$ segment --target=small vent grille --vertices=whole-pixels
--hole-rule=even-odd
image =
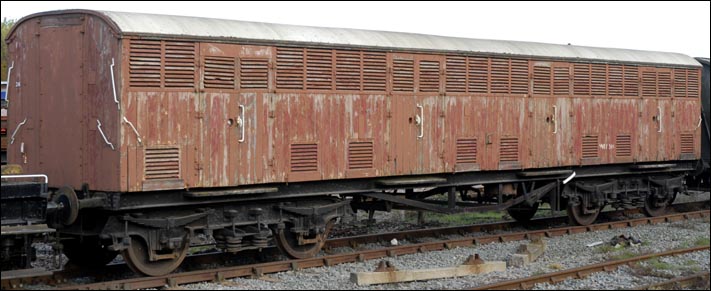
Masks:
[[[589,158],[597,158],[598,156],[598,136],[584,136],[582,139],[582,158],[586,159]]]
[[[466,92],[466,81],[467,77],[466,58],[464,57],[448,57],[446,61],[446,92]]]
[[[331,90],[332,86],[333,71],[332,64],[333,63],[331,50],[307,49],[307,70],[306,87],[310,90]]]
[[[467,139],[457,139],[456,164],[473,163],[477,163],[477,140],[473,138]]]
[[[506,137],[501,139],[500,148],[499,152],[500,156],[499,157],[501,162],[515,162],[519,160],[519,154],[518,137]]]
[[[425,60],[419,62],[419,82],[418,86],[420,92],[439,92],[440,86],[440,63],[437,61],[423,61]]]
[[[591,95],[591,85],[590,64],[575,64],[573,70],[574,70],[573,81],[573,90],[575,95]]]
[[[290,160],[291,172],[313,172],[318,170],[318,144],[292,144],[290,150],[291,157]]]
[[[180,152],[179,148],[147,148],[145,151],[144,161],[145,169],[145,180],[176,179],[180,179]]]
[[[612,96],[623,96],[623,70],[621,65],[609,65],[608,70],[608,78],[609,76],[608,85],[608,94]]]
[[[377,52],[363,52],[363,90],[368,91],[386,91],[387,73],[387,59],[385,53]]]
[[[616,157],[629,157],[632,155],[631,150],[631,136],[629,135],[618,135],[617,134],[615,147],[616,151]]]
[[[567,67],[554,67],[554,81],[553,79],[554,93],[556,95],[570,95],[570,69]]]
[[[529,94],[529,64],[527,60],[511,60],[511,94]]]
[[[510,89],[510,63],[508,59],[491,59],[491,93],[509,93]]]
[[[592,95],[599,96],[606,95],[607,75],[606,69],[606,65],[602,64],[595,64],[591,66],[591,87]]]
[[[193,88],[195,80],[195,44],[191,42],[166,42],[165,49],[165,87],[180,88]]]
[[[658,72],[657,74],[658,88],[658,93],[659,97],[671,97],[672,87],[671,72],[666,71],[668,72]]]
[[[269,69],[269,63],[267,59],[256,59],[244,58],[240,60],[240,88],[245,89],[268,89]]]
[[[551,89],[551,68],[547,66],[534,66],[533,92],[534,94],[545,95],[550,95]]]
[[[489,58],[478,58],[470,57],[468,60],[469,81],[468,88],[470,93],[488,93],[489,75]]]
[[[205,57],[204,80],[204,87],[212,89],[234,89],[235,81],[234,75],[235,71],[235,62],[234,58],[226,57],[208,56]]]
[[[688,71],[685,69],[675,69],[673,70],[674,82],[673,91],[675,97],[686,97],[687,77],[686,72]]]
[[[393,91],[401,91],[410,92],[414,91],[414,61],[407,59],[394,59],[393,62]]]
[[[694,135],[692,134],[681,134],[681,153],[686,154],[693,154],[694,152]]]
[[[656,72],[650,71],[646,71],[642,73],[642,95],[645,97],[656,97],[657,93],[657,77]]]
[[[638,67],[632,66],[627,66],[625,65],[623,69],[624,84],[623,87],[624,92],[623,92],[625,96],[639,96],[639,71]]]
[[[161,41],[135,40],[131,40],[130,45],[129,61],[130,87],[161,87]]]
[[[282,89],[304,89],[304,54],[303,49],[297,48],[277,48],[276,83],[277,88]]]
[[[351,90],[356,91],[361,89],[361,53],[357,51],[336,51],[336,90]]]
[[[364,142],[350,142],[348,152],[348,169],[368,169],[373,168],[373,154],[374,154],[372,141],[368,141]]]
[[[700,82],[699,77],[699,70],[697,69],[687,69],[687,97],[698,98],[699,98],[699,86]]]

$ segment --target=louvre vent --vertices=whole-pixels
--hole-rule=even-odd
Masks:
[[[598,148],[599,150],[598,143],[598,136],[584,136],[582,139],[582,158],[586,159],[591,158],[597,158],[598,156]]]
[[[446,62],[446,83],[445,87],[447,92],[466,92],[467,69],[466,66],[466,57],[447,57]]]
[[[279,89],[304,89],[304,53],[302,48],[277,48],[276,80],[276,87]]]
[[[401,91],[410,92],[414,91],[414,61],[409,59],[393,59],[393,91]]]
[[[474,163],[478,162],[477,161],[477,140],[474,138],[470,138],[466,139],[457,139],[456,164]]]
[[[180,152],[179,148],[173,147],[168,148],[145,148],[144,163],[145,169],[144,174],[145,180],[176,179],[180,179]]]
[[[269,80],[269,63],[267,59],[262,59],[244,58],[240,60],[240,89],[268,89]]]
[[[468,89],[470,93],[488,93],[489,75],[489,58],[480,58],[468,57],[468,70],[469,74],[468,85]]]
[[[533,94],[544,95],[551,95],[551,68],[547,66],[534,66],[533,89]]]
[[[291,172],[313,172],[318,170],[318,144],[291,144],[290,155],[291,153],[290,162]]]
[[[307,49],[307,69],[306,87],[310,90],[331,90],[332,88],[333,69],[332,62],[332,54],[331,50],[315,49]]]
[[[385,53],[377,52],[363,52],[363,90],[368,91],[386,91],[387,73],[387,59]]]
[[[617,135],[616,140],[615,146],[616,152],[616,157],[631,157],[632,153],[631,152],[631,136],[629,135]]]
[[[693,154],[694,152],[694,146],[695,144],[694,139],[694,135],[692,134],[681,134],[680,138],[681,140],[681,153],[686,154]]]
[[[671,97],[672,88],[672,84],[671,73],[669,72],[658,72],[657,74],[658,88],[658,96],[661,97]]]
[[[602,64],[593,64],[591,67],[591,91],[593,96],[599,96],[606,95],[607,75],[606,65]]]
[[[203,80],[205,88],[216,89],[234,89],[235,83],[235,79],[234,75],[235,71],[235,62],[234,58],[213,56],[205,56],[204,80]]]
[[[165,42],[165,87],[178,88],[193,88],[195,81],[195,43],[189,42]]]
[[[554,75],[553,79],[554,95],[570,95],[570,69],[567,67],[554,67]]]
[[[673,70],[674,82],[673,91],[675,97],[686,97],[687,81],[687,73],[686,75],[687,70],[685,69],[675,69]]]
[[[440,63],[437,61],[423,61],[425,60],[419,62],[419,82],[418,86],[420,92],[439,92],[440,88]]]
[[[501,162],[515,162],[519,160],[519,154],[518,137],[506,137],[501,139],[499,154],[499,158]]]
[[[362,64],[361,53],[358,51],[336,51],[336,90],[349,90],[356,91],[361,90],[361,68]]]
[[[130,40],[129,65],[129,82],[131,87],[161,87],[161,41],[137,40]]]
[[[591,95],[591,85],[590,64],[575,64],[573,70],[573,90],[575,95]]]
[[[687,97],[695,98],[699,98],[699,86],[700,82],[699,77],[699,70],[697,69],[687,69]]]
[[[623,75],[624,79],[623,90],[624,96],[639,96],[639,71],[638,67],[632,66],[626,66],[626,64],[623,68]]]
[[[350,142],[348,150],[348,168],[352,170],[355,169],[368,169],[373,168],[373,157],[374,153],[372,141],[366,141],[364,142]]]
[[[508,59],[491,59],[491,93],[502,93],[507,94],[510,90],[510,63]]]
[[[511,94],[528,94],[530,85],[529,80],[529,65],[527,60],[511,60]]]
[[[608,94],[612,96],[623,96],[623,70],[621,65],[610,65],[608,68]]]
[[[657,77],[656,72],[650,71],[644,71],[642,74],[642,96],[647,97],[656,97],[657,95]]]

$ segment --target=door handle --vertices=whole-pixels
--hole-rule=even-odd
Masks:
[[[241,128],[241,138],[237,141],[240,143],[244,142],[245,140],[245,118],[244,120],[245,114],[245,109],[244,105],[239,105],[239,106],[241,113],[240,118],[239,116],[236,122],[237,122],[237,126]]]
[[[659,126],[658,133],[661,133],[662,131],[662,125],[663,127],[662,119],[662,115],[661,106],[658,106],[658,115],[657,122],[658,120]]]
[[[552,122],[553,122],[554,129],[553,133],[556,134],[557,134],[557,106],[553,104],[554,114],[552,118]]]
[[[422,105],[418,104],[417,105],[416,105],[418,109],[419,107],[420,112],[420,115],[416,115],[415,118],[415,123],[420,126],[420,132],[418,136],[417,137],[418,139],[422,139],[424,135],[424,108]]]

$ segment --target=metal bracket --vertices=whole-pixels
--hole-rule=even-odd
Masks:
[[[15,140],[15,136],[20,128],[21,127],[27,122],[27,118],[26,118],[19,124],[18,124],[11,137],[11,141],[10,144],[13,144]]]
[[[241,129],[241,138],[237,141],[240,143],[244,142],[245,140],[245,130],[246,132],[245,125],[245,106],[243,105],[239,105],[239,107],[241,111],[241,115],[237,120],[237,124]]]
[[[416,115],[415,118],[415,123],[420,126],[420,133],[417,137],[418,139],[422,139],[424,135],[424,108],[422,105],[418,104],[416,105],[420,110],[420,115]]]
[[[14,67],[14,60],[8,69],[6,84],[7,84],[6,98],[6,102],[10,103],[9,102],[10,100],[9,96],[10,86],[10,82],[11,72]]]
[[[142,145],[142,140],[140,136],[140,135],[137,130],[131,122],[127,120],[127,119],[124,115],[123,119],[124,123],[127,123],[131,128],[137,137],[137,142],[138,140],[139,145]]]
[[[111,78],[113,94],[114,101],[117,105],[118,110],[120,111],[120,104],[117,98],[116,88],[115,84],[114,71],[114,60],[112,57],[112,61],[110,67]]]
[[[658,112],[659,112],[657,120],[659,124],[659,128],[658,133],[661,133],[662,131],[662,115],[661,106],[658,106]]]
[[[97,118],[97,127],[102,137],[106,144],[107,144],[112,148],[110,149],[115,150],[114,145],[110,142],[108,140],[103,131],[101,127],[101,123]]]

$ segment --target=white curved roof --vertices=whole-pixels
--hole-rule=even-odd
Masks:
[[[528,42],[460,38],[408,33],[287,25],[208,18],[119,12],[100,11],[117,25],[123,35],[153,35],[180,36],[192,38],[212,38],[269,42],[311,43],[320,45],[355,46],[372,48],[413,50],[440,51],[493,54],[588,60],[610,62],[628,62],[666,65],[701,66],[694,58],[678,53],[674,53],[567,45],[562,45]]]

